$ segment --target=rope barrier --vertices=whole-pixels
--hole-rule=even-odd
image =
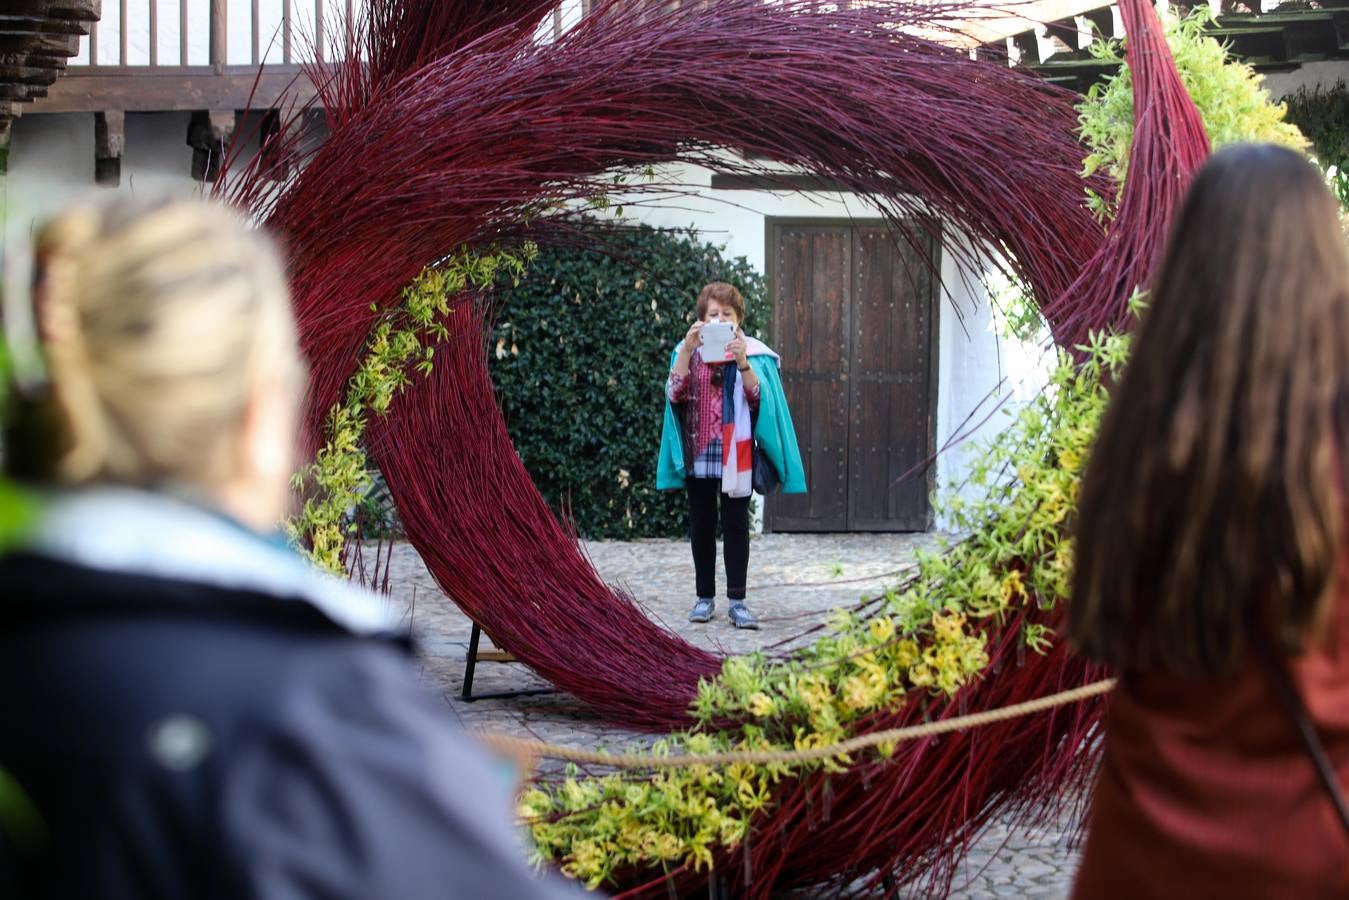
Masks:
[[[728,751],[705,754],[680,754],[665,756],[632,753],[616,754],[570,747],[490,732],[478,733],[477,738],[490,747],[517,758],[549,758],[622,769],[676,768],[739,764],[763,765],[800,763],[830,759],[886,743],[895,743],[963,730],[1020,717],[1074,703],[1110,692],[1117,684],[1113,677],[1044,697],[987,711],[863,735],[823,747],[785,751]]]

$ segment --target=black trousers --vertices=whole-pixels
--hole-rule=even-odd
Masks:
[[[716,528],[719,503],[727,587],[726,594],[731,601],[745,600],[749,551],[749,497],[733,498],[721,493],[721,480],[717,478],[688,478],[686,482],[688,498],[690,537],[696,576],[696,594],[698,598],[712,598],[716,596],[715,566],[716,562]]]

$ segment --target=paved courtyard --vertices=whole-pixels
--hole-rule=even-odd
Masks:
[[[748,601],[763,624],[758,632],[736,631],[726,620],[724,595],[718,602],[717,618],[699,626],[685,620],[692,597],[693,568],[687,544],[681,541],[589,542],[584,548],[605,580],[631,591],[651,617],[697,645],[728,654],[810,639],[805,632],[824,623],[831,609],[852,604],[885,588],[910,565],[915,550],[934,543],[928,535],[757,535],[752,541]],[[390,569],[390,602],[409,619],[423,647],[426,677],[436,684],[467,729],[510,733],[575,746],[616,748],[643,737],[603,722],[579,700],[559,693],[466,702],[460,698],[471,623],[440,591],[409,544],[395,546]],[[972,851],[949,896],[959,898],[1020,897],[1066,897],[1076,862],[1069,821],[1042,823],[1032,831],[995,821]],[[479,662],[474,679],[474,694],[549,687],[520,663]]]

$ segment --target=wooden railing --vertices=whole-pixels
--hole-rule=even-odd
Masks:
[[[71,62],[71,66],[132,68],[168,66],[176,68],[275,65],[287,66],[312,61],[324,61],[333,53],[333,40],[357,12],[363,0],[103,0],[103,16],[81,43],[79,53]]]

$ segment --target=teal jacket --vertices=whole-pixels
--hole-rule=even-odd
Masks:
[[[794,428],[781,380],[776,357],[771,351],[748,355],[748,361],[761,385],[759,407],[754,429],[754,436],[760,447],[778,472],[784,493],[806,493],[807,485]],[[685,486],[686,471],[680,420],[667,394],[657,474],[657,487],[662,490],[679,489]],[[681,342],[672,352],[670,368],[674,366]],[[767,346],[754,342],[765,350]]]

